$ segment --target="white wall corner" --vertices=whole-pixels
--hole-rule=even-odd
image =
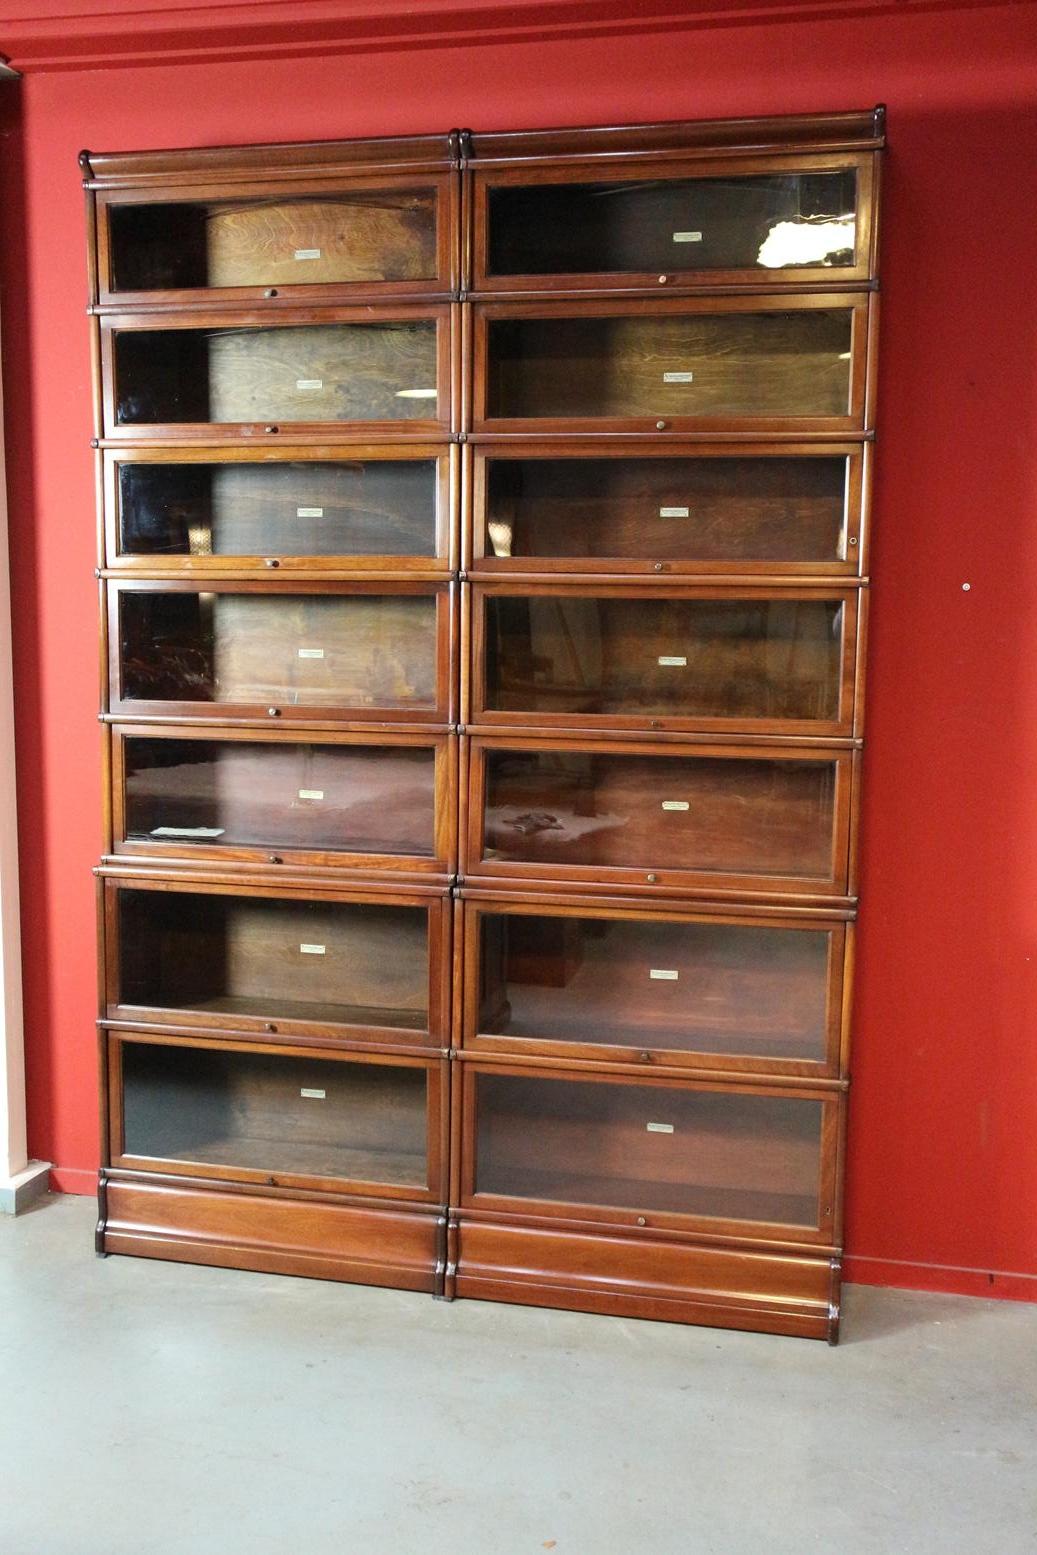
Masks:
[[[10,579],[6,490],[0,478],[0,1212],[16,1213],[48,1188],[49,1163],[27,1161],[25,1076],[19,908]],[[2,422],[0,418],[0,477],[3,469]]]

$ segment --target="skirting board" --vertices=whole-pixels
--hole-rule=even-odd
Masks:
[[[23,1211],[38,1198],[49,1191],[50,1179],[50,1162],[32,1161],[22,1171],[0,1180],[0,1213],[15,1215]]]

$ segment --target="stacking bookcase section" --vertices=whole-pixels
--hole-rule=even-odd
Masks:
[[[849,983],[853,928],[846,915],[808,916],[776,911],[768,916],[633,904],[621,907],[579,898],[519,900],[466,889],[464,919],[465,976],[462,1042],[467,1055],[553,1059],[563,1063],[630,1064],[745,1076],[794,1076],[811,1081],[837,1078],[843,1062],[843,998]]]
[[[294,575],[363,574],[444,574],[456,567],[455,502],[456,448],[372,445],[354,448],[279,445],[278,449],[138,448],[130,452],[107,450],[104,458],[105,548],[107,566],[115,573],[173,576],[282,569]]]
[[[857,662],[858,590],[759,589],[723,587],[538,584],[476,584],[472,599],[473,662],[470,724],[517,728],[744,733],[774,736],[846,737],[853,733],[854,684]]]
[[[485,580],[530,574],[556,577],[766,575],[856,579],[863,569],[865,529],[864,492],[868,445],[756,444],[750,450],[731,444],[664,445],[636,450],[607,441],[589,452],[566,442],[539,443],[534,447],[472,446],[469,484],[472,492],[471,547],[464,561],[475,577]]]
[[[500,134],[468,132],[346,143],[83,155],[89,219],[107,805],[99,887],[103,1138],[98,1250],[400,1286],[414,1290],[835,1339],[838,1321],[875,400],[881,110],[820,116]]]
[[[111,729],[112,855],[123,861],[218,865],[230,872],[275,862],[287,874],[390,873],[397,878],[440,876],[445,886],[456,870],[457,736],[384,730],[376,733],[280,730],[178,725],[114,724]]]
[[[281,434],[325,442],[335,435],[361,440],[375,436],[428,438],[450,433],[450,307],[441,305],[431,309],[405,308],[306,310],[303,318],[286,308],[273,315],[261,309],[102,316],[100,346],[104,393],[104,433],[110,439],[209,442],[250,440]]]
[[[416,582],[214,581],[138,580],[108,583],[109,711],[123,718],[158,717],[332,723],[449,725],[453,707],[453,584]]]
[[[572,890],[647,890],[663,895],[828,899],[848,897],[853,751],[813,746],[759,746],[630,740],[501,739],[478,736],[468,740],[470,782],[467,831],[461,841],[464,878],[542,891],[561,881]]]
[[[348,891],[150,877],[109,875],[104,884],[106,1019],[166,1027],[193,1027],[254,1035],[259,1040],[344,1042],[356,1045],[446,1049],[449,1045],[450,979],[449,903],[446,895],[359,887]]]
[[[844,436],[867,429],[869,293],[848,293],[564,301],[477,304],[474,319],[473,430],[480,435],[548,436],[567,433],[643,434],[713,432]]]

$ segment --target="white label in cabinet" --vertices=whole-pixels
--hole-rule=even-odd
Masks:
[[[672,239],[674,243],[692,243],[702,241],[703,235],[701,231],[679,231],[672,234]]]
[[[313,789],[299,789],[298,794],[299,800],[322,801],[324,798],[324,791]]]
[[[679,981],[679,971],[671,969],[656,969],[654,968],[649,971],[650,980]]]
[[[311,1099],[318,1099],[322,1100],[326,1099],[326,1092],[324,1089],[303,1087],[300,1091],[301,1097]]]
[[[670,1134],[674,1134],[674,1125],[665,1123],[655,1122],[648,1122],[646,1125],[646,1131],[655,1133]]]
[[[690,808],[690,803],[686,801],[667,800],[661,802],[661,807],[663,811],[670,812],[687,812]]]
[[[659,516],[665,518],[677,518],[690,516],[690,511],[689,507],[676,505],[677,506],[662,506],[659,511]]]
[[[665,667],[687,667],[687,656],[671,655],[671,656],[658,656],[658,665]]]
[[[322,956],[326,954],[326,947],[321,944],[302,943],[299,947],[300,953],[305,954]]]
[[[689,371],[671,371],[663,373],[663,382],[667,384],[689,384],[693,382],[694,376],[693,372]]]
[[[304,249],[295,249],[293,258],[297,261],[312,260],[316,260],[322,258],[322,252],[320,248],[308,248]]]
[[[324,515],[324,508],[316,506],[301,506],[297,508],[297,517],[302,518],[322,518]]]
[[[298,657],[301,659],[308,659],[319,660],[324,658],[324,652],[323,648],[308,647],[298,649]]]
[[[298,391],[307,392],[317,392],[323,390],[323,379],[301,379],[296,381],[296,386]]]

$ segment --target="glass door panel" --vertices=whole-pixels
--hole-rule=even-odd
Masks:
[[[233,1024],[238,1017],[405,1030],[420,1033],[428,1030],[429,943],[427,909],[417,907],[130,889],[118,891],[119,1006],[195,1014]]]
[[[855,267],[857,175],[853,166],[828,170],[802,169],[763,174],[665,178],[631,178],[579,182],[491,183],[487,192],[488,276],[598,276],[610,273],[665,274],[675,279],[705,271],[745,270],[762,274],[818,267],[839,273]]]
[[[575,570],[596,569],[609,561],[633,563],[631,570],[652,571],[655,561],[667,565],[718,563],[785,566],[811,564],[826,570],[846,560],[848,539],[858,542],[857,514],[849,499],[854,458],[843,453],[831,456],[553,458],[491,457],[477,470],[476,567],[521,570],[522,564],[567,563]]]
[[[117,555],[170,560],[267,556],[338,558],[434,558],[442,552],[437,542],[439,476],[434,458],[230,463],[123,461],[117,465]]]
[[[226,1175],[266,1173],[428,1189],[427,1072],[424,1067],[353,1063],[310,1057],[125,1042],[121,1043],[123,1138],[121,1154],[127,1157],[222,1168]]]
[[[707,1091],[672,1083],[666,1087],[480,1072],[476,1078],[475,1196],[653,1212],[684,1217],[782,1224],[809,1230],[818,1229],[823,1102],[800,1097]]]
[[[564,420],[599,421],[668,418],[689,420],[737,418],[808,419],[846,418],[850,414],[853,320],[851,308],[835,306],[794,310],[655,312],[506,317],[489,318],[485,416],[488,421]]]
[[[650,715],[682,720],[816,724],[839,724],[845,645],[843,602],[827,598],[715,598],[604,597],[545,593],[485,595],[485,705],[488,712],[593,720],[614,717],[643,721]]]
[[[432,281],[438,276],[436,189],[363,186],[337,193],[146,203],[112,203],[108,208],[112,292],[369,283]]]
[[[738,759],[709,755],[633,755],[571,750],[490,749],[486,750],[483,862],[532,867],[539,874],[548,868],[664,870],[745,876],[762,885],[770,878],[805,878],[820,883],[840,878],[844,867],[835,861],[836,765],[834,760],[772,758],[768,755]]]
[[[184,739],[133,735],[123,739],[125,842],[181,849],[250,848],[322,853],[387,855],[434,859],[436,851],[435,820],[436,751],[434,747]]]
[[[151,329],[114,330],[115,422],[117,427],[189,424],[406,422],[435,420],[438,413],[437,327],[434,320],[427,318],[363,323],[345,322],[295,326]]]
[[[285,594],[278,593],[124,590],[119,596],[118,635],[122,699],[130,703],[167,702],[227,705],[271,703],[291,709],[379,709],[426,712],[436,708],[437,600],[432,593]]]
[[[823,1066],[828,1058],[829,992],[833,931],[722,923],[567,916],[545,913],[479,911],[477,1032],[542,1045],[590,1044],[678,1054],[692,1052],[776,1063],[799,1062]]]

